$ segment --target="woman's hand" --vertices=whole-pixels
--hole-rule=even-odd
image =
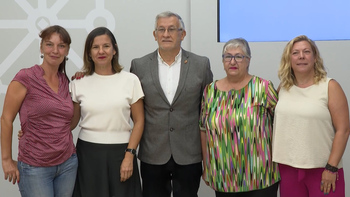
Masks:
[[[84,72],[76,72],[74,76],[71,77],[71,80],[83,78],[84,76]]]
[[[202,173],[202,178],[206,185],[209,186],[209,182],[206,180],[206,168],[205,167],[203,167],[203,173]],[[203,163],[204,163],[204,160]],[[204,165],[203,166],[204,166]]]
[[[2,165],[4,173],[4,177],[6,181],[7,179],[14,184],[17,182],[18,183],[20,179],[20,176],[19,171],[17,167],[17,161],[11,159],[9,160],[4,160],[2,161]]]
[[[20,131],[19,129],[18,133],[17,137],[18,135],[18,140],[20,140],[23,135],[23,131],[21,129]]]
[[[324,170],[322,174],[321,187],[320,186],[321,191],[325,194],[328,194],[331,190],[331,188],[333,192],[335,192],[336,186],[335,181],[336,183],[337,177],[337,173],[333,173],[327,170]]]
[[[132,176],[133,170],[133,163],[134,155],[132,153],[128,152],[126,152],[120,168],[120,177],[121,182],[124,182]]]

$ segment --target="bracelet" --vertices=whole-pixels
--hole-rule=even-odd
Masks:
[[[334,172],[332,173],[338,172],[338,168],[331,165],[327,163],[325,167],[325,169],[331,172]]]
[[[326,171],[332,174],[338,174],[338,172],[333,172],[326,169],[323,171]]]
[[[328,172],[332,174],[335,174],[336,176],[336,180],[339,180],[339,176],[338,172],[332,172],[326,169],[324,171]]]

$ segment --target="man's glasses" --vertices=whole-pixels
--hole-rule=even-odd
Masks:
[[[161,27],[156,29],[157,33],[162,34],[164,34],[167,30],[169,34],[173,34],[178,31],[182,31],[184,29],[180,28],[171,27],[167,29]]]
[[[242,62],[245,56],[241,55],[236,55],[234,56],[229,54],[226,54],[222,55],[224,61],[227,62],[231,62],[233,58],[236,62]]]

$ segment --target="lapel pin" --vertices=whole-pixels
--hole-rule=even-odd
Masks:
[[[185,60],[184,63],[186,64],[188,61],[189,60]]]

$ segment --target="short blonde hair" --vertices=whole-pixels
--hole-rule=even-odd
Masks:
[[[295,43],[302,41],[305,41],[309,43],[316,61],[314,65],[315,74],[314,77],[314,83],[316,84],[320,82],[322,80],[326,78],[327,74],[327,73],[324,67],[323,60],[320,55],[320,53],[314,41],[313,41],[306,36],[304,35],[300,35],[288,42],[283,52],[278,72],[278,76],[281,82],[280,83],[280,87],[288,90],[294,85],[296,85],[296,79],[293,71],[291,65],[291,57],[292,49]]]

